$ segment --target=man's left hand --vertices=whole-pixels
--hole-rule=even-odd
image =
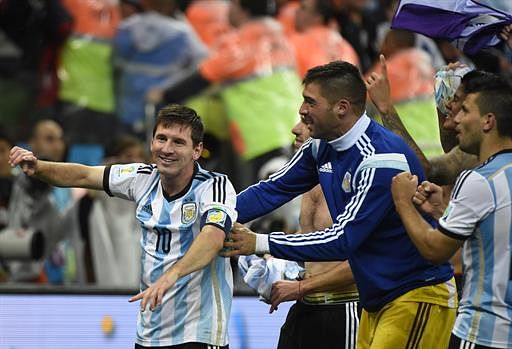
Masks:
[[[164,295],[167,291],[170,288],[174,285],[177,279],[177,275],[171,269],[165,273],[151,286],[145,290],[134,296],[129,299],[129,302],[133,302],[142,299],[140,306],[141,312],[145,311],[146,308],[149,304],[149,310],[154,311],[157,306],[161,305]]]

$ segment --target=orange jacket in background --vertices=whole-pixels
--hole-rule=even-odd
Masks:
[[[289,36],[296,33],[295,26],[295,14],[300,5],[298,1],[289,1],[280,7],[277,16],[278,21],[280,22],[286,35]]]
[[[326,64],[335,60],[342,60],[353,64],[359,67],[359,59],[357,54],[349,42],[344,39],[339,33],[325,26],[317,26],[309,29],[302,33],[296,33],[291,36],[291,41],[295,49],[296,59],[298,72],[300,77],[304,76],[308,69],[320,65]]]
[[[295,57],[292,45],[287,40],[279,23],[273,18],[267,17],[250,21],[239,28],[223,35],[212,49],[210,55],[200,66],[200,70],[203,77],[212,82],[222,82],[247,78],[256,75],[268,75],[279,67],[295,67]]]
[[[211,47],[220,36],[221,36],[233,28],[229,24],[228,16],[229,4],[223,0],[196,0],[190,4],[186,11],[186,15],[187,19],[194,29],[200,38],[207,46]]]
[[[98,0],[63,0],[64,5],[74,18],[74,25],[73,30],[74,34],[89,35],[96,39],[112,39],[117,29],[120,19],[120,12],[117,5],[109,5],[106,1]]]

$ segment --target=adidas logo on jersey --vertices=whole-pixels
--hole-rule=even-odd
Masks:
[[[319,172],[332,173],[333,173],[331,162],[328,162],[324,164],[319,168]]]
[[[144,205],[141,210],[144,212],[148,213],[149,215],[153,215],[152,208],[150,203],[149,203],[145,205]]]

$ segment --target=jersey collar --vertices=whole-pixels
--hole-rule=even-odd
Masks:
[[[338,138],[334,140],[327,142],[337,151],[344,151],[352,147],[366,130],[370,123],[370,119],[365,112],[354,125],[350,130]]]

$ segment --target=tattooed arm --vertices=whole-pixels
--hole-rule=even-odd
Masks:
[[[383,125],[390,130],[404,139],[417,155],[425,172],[428,174],[430,171],[430,165],[429,161],[409,133],[400,118],[396,110],[392,104],[390,94],[390,86],[387,74],[387,69],[385,59],[383,55],[380,55],[381,74],[374,72],[370,75],[365,83],[367,87],[369,96],[372,101],[375,105],[381,116]]]
[[[453,184],[458,175],[464,170],[470,169],[474,167],[478,164],[478,160],[476,156],[464,152],[457,146],[447,153],[430,159],[430,170],[427,174],[428,180],[439,185],[446,185]]]

